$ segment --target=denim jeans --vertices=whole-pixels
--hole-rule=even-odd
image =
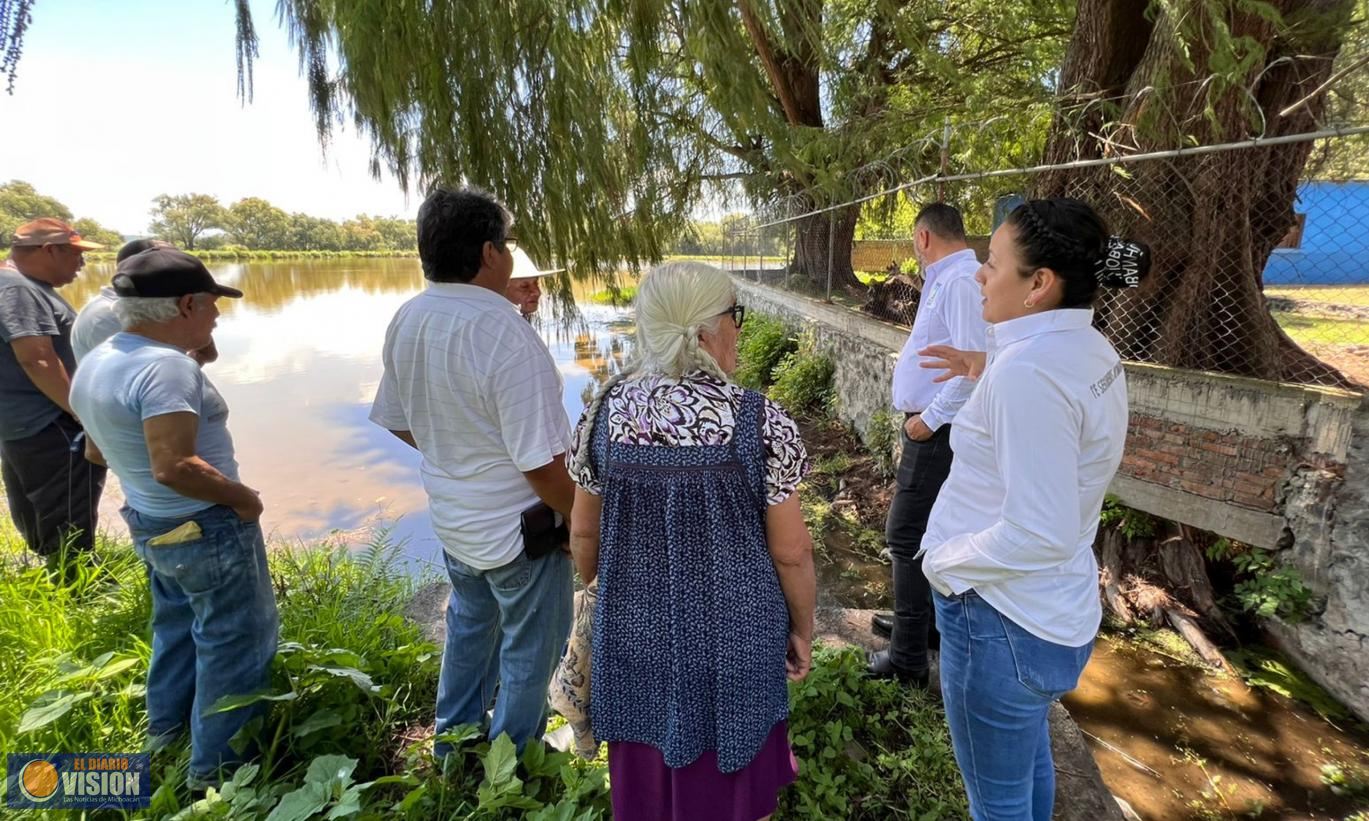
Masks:
[[[1051,703],[1074,688],[1091,654],[1092,642],[1081,647],[1067,647],[1038,638],[1005,617],[972,590],[960,596],[948,597],[932,592],[941,634],[940,674],[943,700],[956,758],[964,780],[973,821],[1051,821],[1055,781],[1047,718]]]
[[[464,724],[482,725],[492,700],[496,706],[487,732],[492,739],[506,732],[521,751],[528,741],[544,734],[549,683],[566,645],[573,614],[572,564],[569,557],[559,550],[533,561],[524,552],[507,565],[489,570],[477,570],[443,552],[452,586],[446,613],[446,637],[436,705],[436,733]],[[439,762],[451,749],[450,745],[438,743],[433,751]]]
[[[217,784],[221,779],[221,769],[230,769],[244,759],[230,747],[230,738],[264,709],[263,705],[207,715],[203,714],[223,696],[249,694],[266,688],[277,645],[278,617],[261,528],[257,523],[244,523],[230,507],[214,506],[182,518],[148,517],[126,506],[121,510],[133,538],[135,551],[147,565],[152,596],[152,654],[146,696],[150,738],[155,745],[189,727],[191,735],[189,782],[194,786]],[[192,521],[200,527],[199,537],[162,546],[149,546],[149,541]]]
[[[929,665],[928,655],[929,641],[936,631],[930,586],[922,569],[923,558],[918,555],[933,505],[951,469],[953,453],[950,444],[951,424],[941,426],[928,440],[920,442],[910,439],[905,431],[901,431],[902,452],[896,474],[896,484],[886,523],[886,541],[890,549],[894,600],[894,625],[889,647],[891,661],[896,667],[909,672],[925,672]]]

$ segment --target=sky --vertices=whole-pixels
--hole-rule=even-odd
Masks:
[[[377,181],[369,174],[370,143],[350,129],[336,133],[325,154],[316,136],[305,80],[299,73],[297,57],[276,17],[274,0],[253,0],[252,7],[260,42],[252,103],[245,104],[237,97],[233,5],[222,0],[36,0],[13,96],[5,94],[0,82],[0,182],[18,178],[66,204],[77,218],[88,217],[126,235],[145,232],[153,199],[158,194],[208,193],[227,205],[245,196],[259,196],[284,209],[339,220],[363,213],[412,218],[420,199],[405,195],[392,177]]]

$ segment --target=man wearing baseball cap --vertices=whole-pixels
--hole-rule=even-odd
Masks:
[[[218,315],[217,298],[243,296],[239,290],[219,284],[197,258],[173,248],[152,248],[120,262],[111,283],[118,297],[112,308],[124,329],[91,351],[83,361],[72,387],[72,402],[91,434],[86,453],[93,461],[106,462],[119,478],[127,501],[122,511],[138,554],[148,567],[153,607],[152,654],[146,689],[150,747],[156,749],[189,728],[192,743],[188,777],[192,789],[216,785],[243,759],[228,742],[259,711],[258,707],[206,714],[222,697],[253,693],[266,686],[277,643],[278,618],[260,523],[263,507],[256,492],[240,482],[224,400],[188,352],[208,345]]]
[[[76,314],[56,290],[74,281],[84,261],[82,252],[104,247],[85,240],[64,221],[44,217],[18,226],[10,240],[10,256],[0,268],[0,403],[0,461],[11,518],[31,550],[47,559],[49,568],[71,579],[78,564],[65,561],[68,551],[80,551],[87,557],[92,556],[99,500],[105,477],[105,468],[89,463],[83,455],[84,433],[69,404],[70,379],[75,367],[70,335]]]
[[[564,269],[539,270],[526,252],[515,246],[510,247],[514,262],[514,267],[504,296],[518,308],[523,318],[529,320],[538,309],[541,293],[540,278],[559,272]]]

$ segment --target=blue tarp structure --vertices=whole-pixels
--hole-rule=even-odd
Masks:
[[[1299,248],[1275,249],[1267,263],[1263,277],[1265,285],[1336,285],[1369,284],[1369,181],[1345,182],[1305,182],[1300,185],[1294,211],[1307,216]]]

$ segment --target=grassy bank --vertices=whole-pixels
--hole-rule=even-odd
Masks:
[[[453,734],[463,742],[445,777],[431,761],[431,725],[441,649],[422,639],[419,628],[399,615],[413,593],[416,581],[394,573],[395,552],[381,541],[358,555],[325,544],[309,550],[274,550],[271,563],[281,616],[281,649],[275,665],[269,716],[256,728],[264,754],[223,789],[194,804],[183,786],[189,751],[185,739],[153,756],[154,800],[148,818],[327,818],[589,819],[610,817],[605,766],[535,745],[518,761],[508,740],[482,741],[471,728]],[[11,531],[0,535],[0,749],[46,752],[138,751],[146,729],[143,700],[150,645],[150,601],[142,567],[126,543],[101,543],[102,571],[59,589],[37,567],[25,568],[23,548]],[[890,683],[864,681],[858,652],[820,649],[812,677],[792,689],[791,738],[802,763],[800,784],[786,792],[781,818],[964,818],[963,799],[940,712],[926,696],[908,695]]]

